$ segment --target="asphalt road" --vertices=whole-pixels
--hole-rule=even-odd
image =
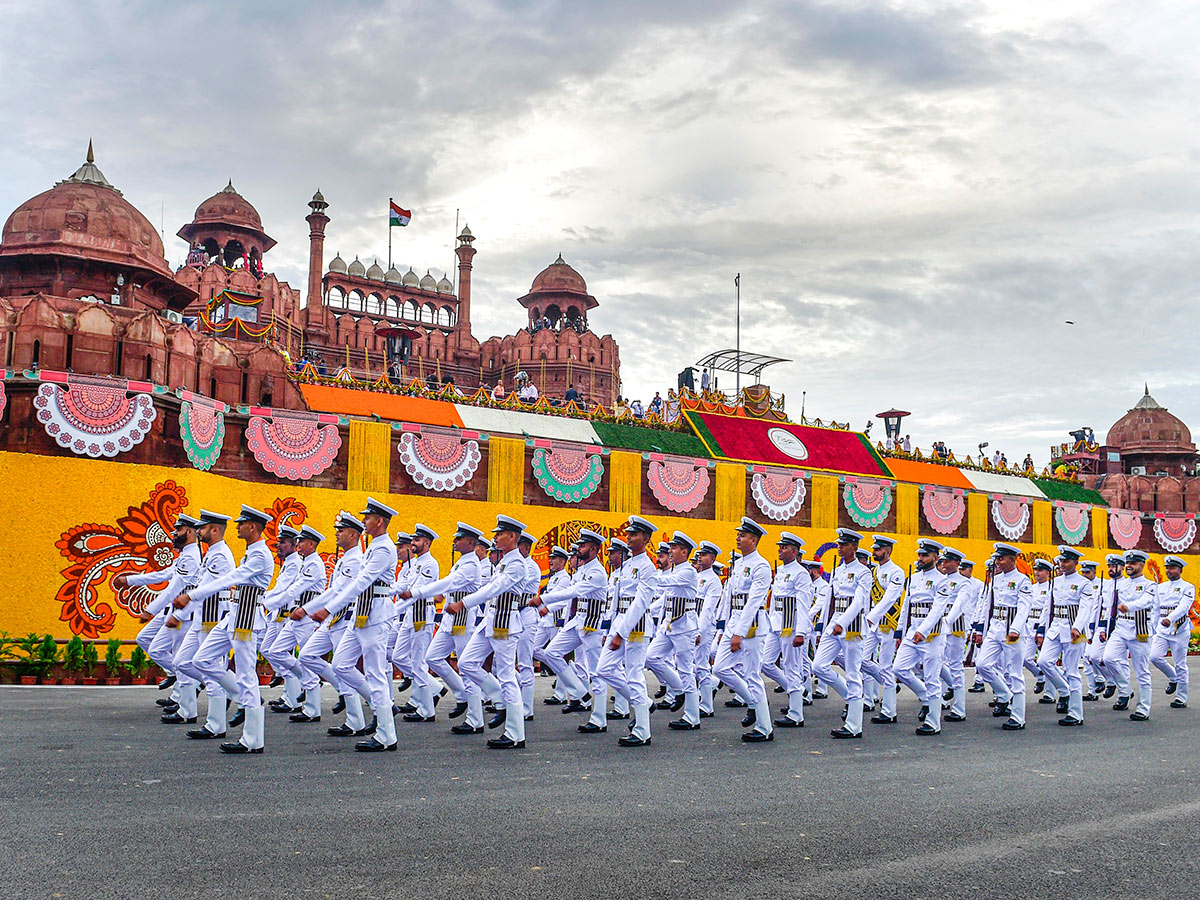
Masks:
[[[827,737],[841,706],[832,698],[809,708],[807,728],[778,733],[774,744],[742,745],[737,710],[722,710],[697,733],[671,733],[662,712],[653,715],[654,746],[631,751],[616,747],[617,727],[598,737],[575,734],[579,718],[539,704],[526,752],[487,752],[481,738],[449,735],[446,723],[400,726],[400,753],[354,754],[348,741],[325,736],[330,699],[321,726],[293,725],[269,713],[266,755],[226,757],[210,742],[188,742],[179,727],[158,724],[153,688],[0,688],[0,829],[8,852],[0,856],[6,898],[343,898],[847,898],[1195,897],[1200,865],[1200,697],[1189,710],[1169,710],[1157,672],[1152,720],[1138,725],[1103,702],[1086,704],[1087,725],[1060,729],[1052,707],[1031,705],[1027,731],[1003,733],[985,708],[987,695],[970,695],[968,722],[948,725],[939,740],[914,736],[916,700],[903,692],[899,726],[868,726],[864,740],[838,743]],[[550,684],[539,678],[539,699]]]

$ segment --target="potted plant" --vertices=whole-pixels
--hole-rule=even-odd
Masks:
[[[41,640],[41,636],[35,633],[30,633],[16,642],[16,656],[13,666],[22,685],[33,685],[37,683],[37,672],[36,661]]]
[[[89,641],[84,643],[83,656],[83,674],[82,683],[85,685],[97,685],[99,680],[95,673],[95,669],[99,663],[98,651],[94,642]]]
[[[82,639],[76,634],[68,642],[65,647],[63,664],[64,674],[61,680],[62,685],[76,685],[84,667],[84,645]]]
[[[59,652],[57,644],[51,634],[46,634],[37,647],[36,665],[37,673],[42,679],[44,683],[54,683],[54,680],[50,679],[50,673],[59,660]]]
[[[147,655],[140,645],[135,645],[129,660],[125,667],[131,677],[131,683],[135,685],[145,685],[147,681],[147,672],[150,662]]]
[[[107,676],[104,682],[108,685],[119,685],[121,681],[121,674],[124,668],[120,655],[121,643],[119,639],[111,638],[107,642],[104,662]]]

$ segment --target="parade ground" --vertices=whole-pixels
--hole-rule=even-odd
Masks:
[[[574,733],[581,718],[541,704],[551,682],[538,678],[538,707],[526,751],[488,752],[483,736],[454,737],[442,715],[435,725],[400,724],[398,753],[353,753],[352,741],[328,737],[330,695],[321,725],[297,725],[270,714],[265,755],[234,758],[157,721],[154,688],[0,688],[0,825],[7,836],[4,881],[8,898],[161,898],[631,898],[1064,897],[1180,897],[1194,894],[1200,806],[1200,709],[1170,710],[1157,672],[1151,722],[1138,724],[1106,702],[1088,703],[1084,728],[1058,728],[1053,708],[1030,702],[1028,730],[1005,734],[986,709],[987,694],[971,694],[967,723],[947,723],[940,739],[914,736],[917,702],[907,690],[901,694],[899,725],[867,727],[862,741],[831,741],[840,706],[835,695],[808,708],[804,730],[777,730],[774,743],[750,746],[739,742],[741,710],[722,709],[697,732],[671,732],[662,711],[653,714],[653,747],[628,750],[615,745],[624,722],[595,737]]]

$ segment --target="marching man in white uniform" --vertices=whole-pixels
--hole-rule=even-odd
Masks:
[[[227,695],[235,695],[245,712],[245,725],[239,741],[222,743],[219,748],[226,753],[263,753],[265,722],[257,673],[258,643],[266,625],[260,601],[274,574],[274,561],[262,534],[270,520],[268,514],[244,504],[237,519],[239,536],[246,544],[246,551],[240,564],[225,575],[205,582],[176,598],[173,604],[181,611],[194,601],[200,604],[224,591],[234,590],[231,606],[219,624],[208,633],[192,662],[205,678],[220,682]],[[234,673],[227,670],[230,649],[234,655]],[[202,737],[216,737],[214,733]]]
[[[843,727],[831,731],[831,736],[838,739],[857,739],[862,737],[863,687],[861,670],[863,618],[869,609],[872,580],[870,570],[855,558],[862,535],[850,529],[838,528],[837,533],[837,550],[839,559],[831,576],[829,606],[824,615],[824,624],[813,663],[813,671],[817,679],[832,686],[845,699],[847,710]],[[844,676],[838,675],[832,666],[841,657]]]
[[[286,525],[280,525],[277,530],[275,557],[281,564],[274,583],[263,596],[263,604],[267,614],[267,624],[260,643],[261,651],[266,651],[277,638],[287,618],[285,614],[276,613],[276,606],[267,607],[268,600],[287,590],[299,575],[301,567],[301,557],[297,550],[298,530]],[[268,705],[274,712],[291,713],[299,711],[300,685],[298,679],[286,677],[284,673],[271,667],[274,674],[270,685],[275,687],[280,680],[284,686],[283,695]],[[261,652],[265,660],[267,653]]]
[[[286,687],[291,679],[296,685],[293,701],[304,691],[304,709],[291,710],[291,722],[320,722],[321,704],[319,679],[313,678],[307,683],[311,691],[306,690],[306,678],[294,652],[304,644],[317,625],[309,618],[297,623],[290,616],[293,609],[306,603],[325,590],[327,581],[325,564],[316,549],[325,537],[307,524],[300,529],[297,544],[297,551],[301,561],[299,571],[293,582],[281,591],[278,579],[275,588],[264,597],[264,607],[268,613],[283,617],[285,621],[273,642],[263,641],[262,654],[276,673],[284,677]],[[292,702],[285,699],[283,703],[271,707],[284,713]]]
[[[1149,641],[1151,630],[1151,619],[1158,607],[1156,585],[1145,576],[1144,569],[1148,556],[1141,550],[1129,550],[1124,554],[1126,577],[1116,584],[1116,620],[1113,633],[1108,635],[1104,657],[1104,663],[1112,669],[1118,669],[1128,656],[1138,687],[1137,709],[1129,715],[1133,721],[1147,721],[1151,710],[1152,688],[1149,657]],[[1126,708],[1129,698],[1124,696],[1125,705],[1117,704],[1113,708]]]
[[[744,742],[753,743],[774,740],[772,720],[761,672],[759,628],[766,628],[766,606],[772,578],[770,566],[757,550],[759,541],[767,534],[763,526],[744,516],[736,532],[737,546],[742,555],[731,571],[728,582],[730,603],[729,615],[714,664],[714,674],[725,684],[730,687],[749,708],[743,720],[743,727],[755,726],[741,735]]]
[[[905,584],[904,571],[891,559],[896,541],[883,535],[873,535],[872,555],[875,565],[870,597],[870,609],[865,618],[869,629],[863,640],[862,671],[879,685],[881,696],[880,712],[870,720],[877,724],[891,724],[896,722],[896,677],[894,669],[894,659],[898,642],[896,631],[899,620]]]
[[[1025,726],[1025,709],[1026,703],[1022,637],[1025,632],[1032,601],[1032,588],[1029,578],[1017,570],[1016,565],[1019,549],[1005,543],[995,543],[996,565],[985,600],[983,632],[975,635],[975,644],[982,649],[977,664],[979,674],[991,685],[996,695],[996,705],[993,710],[993,717],[1008,717],[1001,727],[1006,730],[1023,730]]]
[[[1169,706],[1176,709],[1187,708],[1189,681],[1187,656],[1191,630],[1190,611],[1195,599],[1195,586],[1182,580],[1182,571],[1186,564],[1182,558],[1171,554],[1164,559],[1167,581],[1156,586],[1158,605],[1156,626],[1150,648],[1151,662],[1165,674],[1177,693]],[[1171,662],[1167,661],[1167,652],[1171,653]],[[1170,685],[1167,692],[1172,693]]]
[[[1086,644],[1088,623],[1094,619],[1097,600],[1091,582],[1077,571],[1082,554],[1077,549],[1064,545],[1059,547],[1061,574],[1053,580],[1051,594],[1040,619],[1043,635],[1037,662],[1045,680],[1052,684],[1059,699],[1059,711],[1066,715],[1058,721],[1061,726],[1077,726],[1083,723],[1083,691],[1080,665]],[[1062,661],[1061,673],[1058,664],[1060,656]]]
[[[404,568],[406,589],[398,594],[402,599],[395,604],[394,611],[402,616],[408,612],[401,630],[410,632],[405,673],[412,681],[411,703],[416,709],[404,713],[404,722],[435,722],[434,682],[430,674],[427,657],[433,633],[436,608],[433,594],[426,593],[425,589],[440,579],[440,566],[430,552],[431,545],[438,539],[438,534],[426,525],[419,523],[413,527],[411,543],[414,558]]]
[[[712,646],[716,633],[715,623],[720,610],[723,585],[714,564],[721,551],[717,545],[708,541],[701,541],[695,555],[695,564],[698,573],[697,596],[698,632],[694,660],[694,668],[697,677],[700,714],[701,718],[713,717],[713,697],[717,682],[712,672]]]
[[[947,694],[942,697],[949,703],[948,710],[943,717],[944,721],[959,722],[966,720],[966,692],[964,668],[966,645],[967,623],[975,621],[983,583],[973,576],[974,562],[963,558],[958,565],[958,572],[962,580],[945,620],[950,633],[946,636],[940,680],[946,685]]]
[[[784,531],[777,542],[779,565],[774,575],[772,590],[772,606],[779,618],[778,632],[781,648],[781,667],[789,687],[788,694],[789,704],[773,722],[774,727],[799,728],[804,726],[803,700],[806,676],[803,662],[807,655],[807,638],[813,628],[810,613],[814,592],[812,579],[800,561],[805,542],[793,533]]]

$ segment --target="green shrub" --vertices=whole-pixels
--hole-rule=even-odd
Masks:
[[[57,643],[50,634],[46,634],[38,646],[37,651],[36,668],[40,674],[45,674],[59,661],[60,655]]]
[[[135,677],[139,677],[145,674],[149,667],[150,662],[147,655],[140,645],[135,645],[131,653],[130,659],[125,668]]]
[[[99,663],[99,658],[95,642],[84,642],[83,659],[83,669],[85,677],[92,675],[96,667]]]
[[[115,638],[107,640],[106,652],[104,661],[106,670],[109,677],[117,677],[123,668],[120,652],[121,650],[121,641]]]
[[[65,646],[64,657],[64,668],[67,672],[76,673],[81,672],[84,668],[84,645],[82,639],[77,635],[71,638]]]

